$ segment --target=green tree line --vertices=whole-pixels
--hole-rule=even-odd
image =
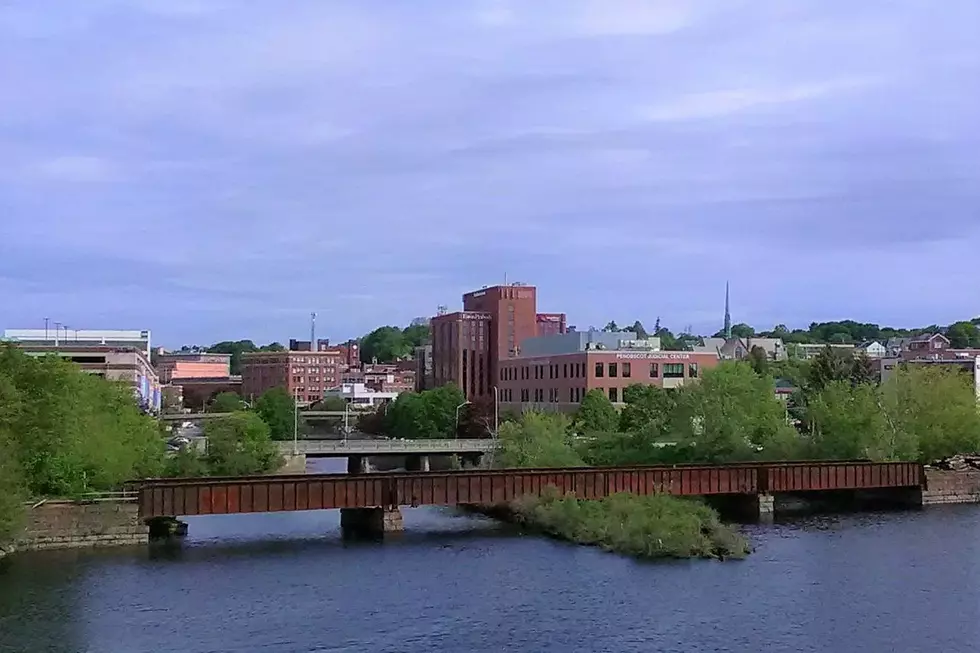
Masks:
[[[0,542],[14,536],[23,518],[24,502],[43,497],[75,498],[90,492],[118,490],[127,480],[164,475],[183,476],[263,473],[277,468],[281,461],[272,435],[285,439],[292,436],[292,399],[285,391],[262,395],[253,411],[236,410],[231,416],[208,422],[204,429],[210,444],[204,456],[186,449],[169,458],[166,454],[166,432],[157,421],[139,410],[131,386],[86,373],[76,365],[57,356],[31,357],[14,347],[0,344]]]

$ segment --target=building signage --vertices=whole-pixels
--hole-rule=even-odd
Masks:
[[[661,360],[690,360],[691,353],[673,352],[620,352],[615,355],[615,359],[638,359]]]

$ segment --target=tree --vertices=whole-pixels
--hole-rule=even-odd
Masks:
[[[569,422],[567,417],[558,413],[547,414],[536,412],[523,413],[519,421],[508,421],[501,425],[499,437],[502,449],[495,456],[494,465],[501,467],[572,467],[585,465],[582,460],[570,445],[568,439]]]
[[[271,472],[281,466],[282,461],[276,445],[271,439],[269,426],[255,413],[242,411],[228,416],[209,421],[204,428],[204,433],[208,440],[208,452],[206,457],[209,473],[218,476],[239,476],[259,474]]]
[[[818,392],[825,386],[834,381],[846,381],[853,384],[874,382],[878,376],[873,362],[864,355],[855,356],[852,352],[836,348],[826,347],[810,362],[808,378],[808,389],[812,392]]]
[[[461,410],[459,427],[457,437],[464,438],[483,438],[492,437],[495,426],[495,408],[493,399],[483,399],[474,401],[468,404]]]
[[[638,339],[646,339],[649,335],[639,320],[636,320],[633,324],[628,330],[636,333]]]
[[[969,374],[947,368],[925,364],[909,364],[896,371],[881,388],[883,406],[896,438],[904,443],[906,440],[917,443],[918,459],[923,462],[929,462],[959,453],[972,453],[980,451],[980,414]]]
[[[614,320],[608,323],[602,330],[605,332],[618,332],[621,330]]]
[[[167,460],[163,475],[169,478],[194,478],[208,476],[209,472],[207,460],[197,452],[188,447],[183,447]]]
[[[12,347],[0,345],[0,436],[7,460],[15,460],[2,473],[8,484],[16,473],[26,496],[74,496],[91,491],[115,489],[123,482],[135,477],[158,475],[162,468],[164,449],[157,423],[138,409],[131,386],[85,373],[72,363],[55,356],[33,358]]]
[[[238,411],[244,409],[244,404],[240,396],[236,393],[230,392],[221,392],[214,396],[210,403],[209,411],[216,413],[229,413]]]
[[[241,374],[241,368],[242,354],[260,351],[267,351],[271,352],[284,351],[286,348],[278,342],[271,343],[258,348],[252,340],[239,340],[237,341],[223,341],[212,345],[207,351],[210,353],[221,353],[230,355],[230,373],[234,375]]]
[[[618,412],[606,395],[601,389],[592,389],[585,394],[575,415],[574,422],[574,427],[578,433],[585,433],[601,431],[616,431],[619,420]]]
[[[696,460],[706,462],[722,462],[753,459],[759,457],[770,459],[790,459],[799,454],[799,440],[793,428],[787,424],[784,405],[775,397],[773,382],[770,378],[758,376],[749,365],[743,362],[727,362],[705,371],[700,383],[682,387],[678,396],[678,408],[674,413],[673,427],[680,446],[688,450]]]
[[[393,326],[382,326],[372,331],[360,340],[360,360],[364,363],[371,363],[375,361],[382,363],[392,362],[407,355],[409,351],[409,345],[402,330]]]
[[[430,338],[430,327],[428,321],[422,321],[414,320],[412,324],[405,328],[402,332],[403,338],[409,354],[415,347],[424,345],[428,343]]]
[[[866,458],[877,461],[914,459],[917,454],[916,442],[907,438],[896,438],[881,407],[881,400],[876,387],[870,384],[851,385],[848,381],[835,380],[823,387],[810,401],[808,407],[808,418],[811,424],[813,452],[818,458],[835,459],[861,459]]]
[[[23,516],[24,482],[18,459],[18,453],[11,429],[17,423],[22,404],[20,394],[13,379],[0,368],[0,544],[13,538],[20,527]]]
[[[748,338],[755,335],[755,329],[750,325],[743,323],[739,323],[731,326],[732,337]]]
[[[632,384],[623,390],[623,400],[625,405],[619,415],[619,430],[630,432],[643,432],[665,436],[668,431],[672,412],[676,407],[676,402],[671,390],[666,390],[656,386],[641,384]]]
[[[661,327],[656,330],[654,335],[661,339],[661,349],[669,351],[674,351],[681,350],[682,348],[677,339],[671,331],[665,327]]]
[[[968,348],[980,346],[980,331],[974,323],[967,321],[960,321],[952,324],[947,328],[945,335],[950,341],[951,348]]]
[[[285,388],[275,387],[266,391],[255,401],[254,408],[255,412],[268,426],[273,440],[288,440],[293,438],[295,429],[306,424],[296,424],[296,406],[294,398]]]
[[[763,376],[768,376],[770,372],[769,358],[765,349],[757,345],[753,345],[750,350],[747,357],[747,361],[758,375]]]
[[[435,439],[455,437],[457,410],[466,406],[466,400],[461,390],[453,384],[447,385],[418,393],[406,392],[399,394],[395,401],[389,404],[385,421],[385,431],[389,436],[410,439]]]
[[[331,396],[329,397],[325,397],[311,407],[312,410],[321,411],[339,412],[347,410],[347,402],[340,397]]]

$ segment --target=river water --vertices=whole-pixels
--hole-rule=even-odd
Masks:
[[[0,652],[101,653],[487,652],[760,652],[963,653],[980,650],[980,507],[966,506],[814,518],[747,530],[757,552],[742,562],[693,561],[645,563],[592,549],[521,534],[509,526],[433,508],[405,509],[405,534],[380,544],[346,544],[341,541],[338,514],[332,511],[190,518],[188,539],[180,546],[81,552],[49,552],[14,556],[0,566]]]

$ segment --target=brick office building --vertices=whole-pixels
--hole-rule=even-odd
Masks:
[[[156,356],[156,368],[162,383],[169,383],[187,379],[214,378],[230,377],[230,354],[199,352],[174,352],[172,353],[162,353]]]
[[[462,390],[467,400],[472,401],[491,396],[495,369],[491,346],[492,318],[491,313],[472,311],[461,311],[433,317],[430,323],[432,343],[432,387],[439,387],[451,383],[457,384]]]
[[[432,336],[431,381],[434,388],[453,382],[460,387],[469,401],[492,398],[499,361],[518,356],[522,342],[538,334],[538,314],[536,308],[536,287],[515,283],[509,285],[488,287],[464,294],[462,311],[436,316],[430,322]],[[552,316],[560,314],[541,314]]]
[[[519,410],[523,408],[550,408],[558,410],[574,410],[588,391],[600,388],[614,404],[621,402],[625,388],[633,384],[655,385],[661,387],[677,387],[700,377],[702,370],[716,366],[719,360],[717,353],[609,350],[589,350],[500,361],[497,384],[500,390],[500,405]]]
[[[537,331],[536,336],[559,335],[567,333],[567,319],[565,313],[539,313],[536,315]]]
[[[331,348],[321,351],[251,352],[242,355],[242,392],[247,400],[257,397],[267,390],[276,387],[284,387],[302,403],[307,404],[322,400],[326,390],[339,384],[342,372],[343,356],[339,350]]]

